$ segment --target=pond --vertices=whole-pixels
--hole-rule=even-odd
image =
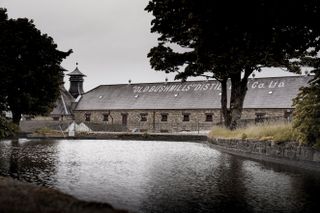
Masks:
[[[200,143],[152,141],[89,140],[31,140],[21,139],[0,141],[0,175],[8,176],[56,189],[84,200],[110,203],[113,207],[139,212],[225,212],[229,211],[246,212],[314,212],[318,206],[318,197],[320,193],[320,174],[316,172],[254,161],[220,152]]]

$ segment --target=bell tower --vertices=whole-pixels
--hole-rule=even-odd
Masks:
[[[82,78],[87,76],[80,72],[80,70],[78,68],[78,63],[76,63],[76,67],[75,70],[68,74],[66,75],[70,76],[69,80],[70,82],[70,86],[69,91],[71,95],[75,98],[76,98],[84,93],[83,88],[83,81],[85,80]]]

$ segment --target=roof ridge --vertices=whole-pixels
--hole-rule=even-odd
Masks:
[[[201,83],[206,82],[219,81],[215,79],[211,79],[209,80],[194,80],[182,82],[183,81],[179,81],[161,82],[150,82],[132,83],[129,84],[127,83],[106,84],[102,84],[90,90],[91,91],[99,87],[106,86],[123,86],[136,85],[140,85],[157,84],[165,84],[182,83]],[[309,77],[311,76],[302,75],[298,75],[296,76],[281,76],[263,77],[259,77],[249,78],[249,80],[254,79],[267,79],[284,78],[300,78]]]

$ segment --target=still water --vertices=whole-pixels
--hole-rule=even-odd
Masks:
[[[81,199],[90,201],[107,202],[118,208],[127,209],[137,212],[225,212],[231,211],[244,212],[319,212],[320,177],[319,173],[272,164],[257,162],[223,153],[208,147],[204,144],[173,142],[136,141],[92,140],[21,140],[13,140],[0,141],[0,175],[9,176],[22,180],[57,189]]]

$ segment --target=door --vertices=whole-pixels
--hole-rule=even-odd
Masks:
[[[126,127],[127,125],[128,114],[122,114],[122,126]]]

